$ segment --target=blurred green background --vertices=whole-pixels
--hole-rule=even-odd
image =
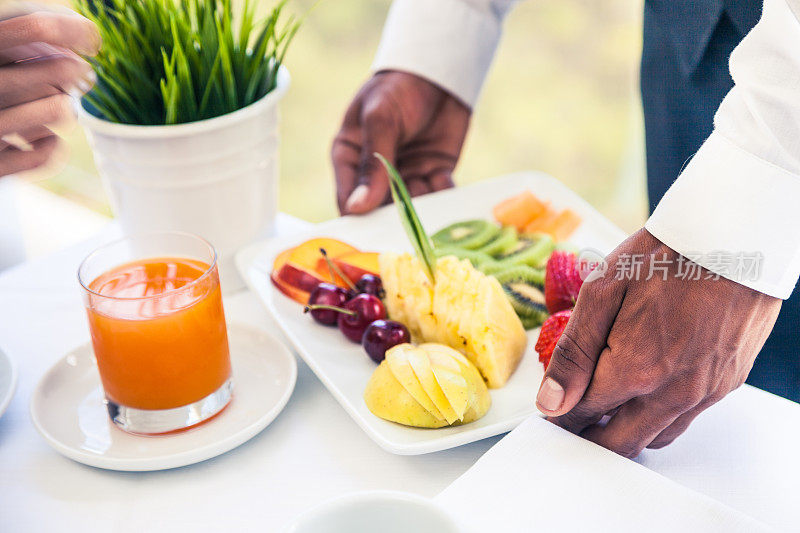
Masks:
[[[642,224],[646,214],[643,153],[643,134],[638,92],[638,65],[641,48],[641,0],[529,0],[520,3],[508,17],[505,33],[476,111],[455,180],[462,185],[497,175],[525,169],[542,170],[560,179],[623,228],[631,232]],[[390,0],[322,0],[308,17],[285,61],[292,75],[292,86],[281,107],[281,210],[311,221],[321,221],[337,216],[329,148],[344,111],[355,92],[368,76]],[[44,187],[110,216],[110,209],[83,133],[78,129],[68,136],[71,152],[69,164],[58,176],[39,182]],[[289,4],[299,13],[311,7],[313,0],[295,0]],[[261,0],[265,9],[273,5],[272,0]]]

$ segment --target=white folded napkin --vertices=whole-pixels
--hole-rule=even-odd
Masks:
[[[487,452],[481,459],[437,497],[437,501],[460,521],[466,532],[559,532],[563,531],[642,532],[746,532],[771,531],[766,525],[713,499],[690,490],[636,463],[569,433],[535,415],[523,423]]]

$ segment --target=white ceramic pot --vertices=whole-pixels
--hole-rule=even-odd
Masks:
[[[219,253],[223,290],[228,293],[244,285],[233,263],[235,252],[244,245],[272,233],[277,213],[278,187],[278,103],[290,85],[289,72],[282,66],[279,71],[276,88],[258,101],[235,112],[211,119],[171,126],[143,126],[116,124],[93,116],[81,107],[79,114],[93,149],[95,161],[106,186],[114,211],[125,234],[170,230],[184,231],[199,235],[213,244]]]

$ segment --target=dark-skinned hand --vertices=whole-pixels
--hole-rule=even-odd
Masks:
[[[338,207],[342,214],[364,214],[388,202],[390,195],[388,177],[373,153],[380,153],[396,166],[405,181],[411,195],[415,196],[448,188],[453,186],[452,173],[458,159],[468,128],[471,112],[469,108],[447,92],[432,83],[412,74],[394,71],[384,71],[376,74],[362,87],[347,110],[340,130],[333,143],[332,158],[336,178]]]
[[[537,406],[555,424],[627,457],[635,457],[645,448],[660,448],[669,444],[684,431],[701,412],[744,383],[756,357],[773,327],[781,307],[780,300],[713,274],[693,263],[700,273],[700,279],[682,279],[676,276],[681,268],[686,272],[686,261],[643,228],[626,240],[607,257],[608,270],[593,272],[583,284],[573,313],[551,359],[537,397]],[[638,254],[644,258],[639,276],[619,276],[619,263]],[[659,269],[648,279],[652,257],[658,261]],[[612,415],[606,424],[598,424],[605,415]],[[659,270],[666,260],[666,273]]]

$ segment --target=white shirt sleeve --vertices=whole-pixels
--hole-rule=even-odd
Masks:
[[[800,0],[765,0],[762,19],[733,52],[730,61],[730,69],[735,85],[724,100],[715,117],[715,129],[666,194],[646,224],[647,230],[669,247],[714,272],[761,292],[784,299],[789,297],[800,275],[800,20]],[[756,272],[752,269],[753,259],[757,259]]]
[[[398,70],[412,73],[436,83],[472,108],[475,104],[501,35],[502,23],[506,14],[517,0],[395,0],[391,6],[380,44],[373,65],[374,70]]]

